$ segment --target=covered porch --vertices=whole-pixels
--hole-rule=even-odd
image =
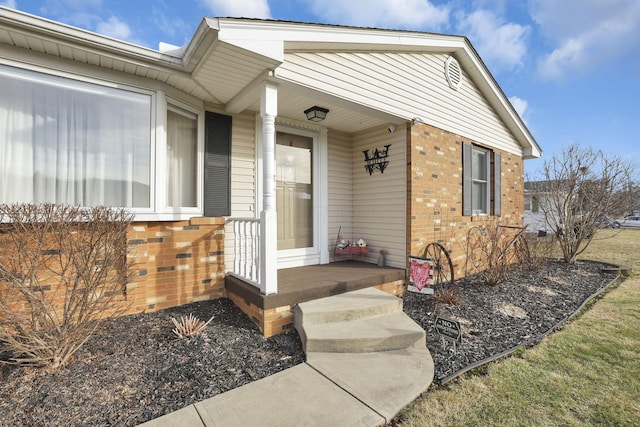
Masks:
[[[374,264],[353,260],[325,264],[281,269],[277,270],[278,280],[278,293],[264,295],[259,288],[234,275],[227,275],[225,282],[225,290],[227,295],[260,329],[267,338],[292,328],[294,323],[293,309],[296,304],[369,287],[374,287],[393,295],[403,295],[405,283],[405,270],[391,267],[380,267]]]

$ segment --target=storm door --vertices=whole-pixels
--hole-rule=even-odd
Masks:
[[[297,250],[314,247],[314,203],[313,170],[313,138],[307,136],[278,132],[276,138],[276,197],[278,224],[277,228],[278,234],[277,247],[279,251]]]

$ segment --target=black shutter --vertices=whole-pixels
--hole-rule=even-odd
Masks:
[[[493,207],[495,216],[500,216],[501,214],[501,158],[501,154],[494,152],[494,171],[493,182],[494,198]]]
[[[205,162],[204,185],[204,216],[212,217],[230,216],[231,170],[230,172],[231,156],[231,139],[232,117],[210,112],[205,112]]]
[[[468,216],[472,216],[472,147],[470,143],[462,142],[463,154],[462,164],[463,172],[463,215]]]

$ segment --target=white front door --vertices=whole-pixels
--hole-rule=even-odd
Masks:
[[[279,267],[288,267],[315,264],[319,263],[319,258],[317,224],[316,181],[314,151],[317,138],[310,134],[281,131],[276,133],[276,201],[278,221],[278,236],[277,243]]]

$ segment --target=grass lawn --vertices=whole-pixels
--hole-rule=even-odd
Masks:
[[[503,360],[437,389],[431,389],[402,412],[402,425],[417,426],[594,426],[636,426],[640,424],[640,230],[626,229],[621,231],[607,230],[600,231],[586,252],[579,258],[599,260],[631,266],[636,274],[608,293],[581,316],[534,348],[528,349],[519,355]]]

